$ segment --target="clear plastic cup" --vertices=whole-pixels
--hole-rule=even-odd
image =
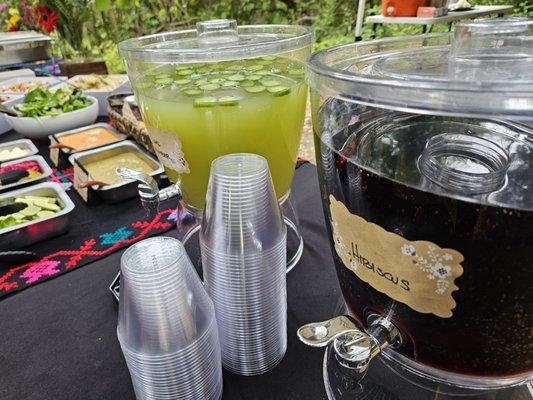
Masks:
[[[220,347],[213,303],[209,298],[181,243],[176,239],[165,237],[145,239],[132,246],[124,252],[121,261],[121,290],[117,334],[132,380],[137,399],[210,399],[217,400],[222,396],[222,376]]]
[[[204,280],[206,289],[214,303],[217,316],[223,366],[235,374],[254,375],[266,372],[278,364],[285,354],[287,344],[286,321],[286,232],[272,184],[267,162],[264,158],[253,154],[232,154],[213,160],[200,238]]]

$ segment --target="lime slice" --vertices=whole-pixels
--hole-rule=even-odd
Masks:
[[[289,94],[291,90],[289,87],[279,85],[281,86],[277,86],[269,87],[267,88],[268,92],[272,93],[275,96],[283,96]]]
[[[189,96],[194,96],[199,95],[203,93],[203,91],[198,89],[186,89],[188,90],[184,90],[184,93]]]
[[[216,90],[220,88],[220,85],[215,83],[209,83],[207,84],[201,85],[198,87],[202,90],[207,91],[211,91]]]
[[[201,97],[196,99],[195,98],[194,103],[193,102],[194,107],[212,107],[216,105],[217,103],[217,99],[213,97]]]
[[[258,86],[246,87],[245,86],[245,90],[250,93],[260,93],[264,91],[265,91],[265,87],[260,85],[256,85]]]
[[[218,104],[222,106],[234,106],[238,104],[239,103],[239,99],[237,97],[233,96],[223,96],[218,99]]]
[[[276,80],[268,79],[266,79],[261,81],[262,85],[266,86],[267,87],[272,87],[279,86],[281,82],[280,82]]]

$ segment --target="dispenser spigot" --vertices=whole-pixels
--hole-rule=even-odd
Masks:
[[[312,323],[302,326],[298,331],[298,337],[304,343],[313,347],[323,347],[332,344],[336,361],[343,367],[347,369],[346,373],[351,375],[357,381],[362,379],[366,373],[370,360],[391,344],[396,345],[402,342],[399,330],[387,319],[373,313],[368,319],[369,327],[366,331],[356,323],[352,317],[344,315],[336,317],[326,321]]]

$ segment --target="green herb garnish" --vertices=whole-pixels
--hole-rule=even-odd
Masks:
[[[92,101],[86,97],[79,91],[65,87],[55,90],[51,90],[44,88],[37,88],[27,93],[22,103],[14,106],[14,109],[21,113],[23,117],[35,117],[54,116],[84,108],[92,104]]]

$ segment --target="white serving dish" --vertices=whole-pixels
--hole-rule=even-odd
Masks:
[[[117,79],[121,79],[121,83],[111,89],[91,89],[87,90],[83,89],[82,90],[85,95],[92,96],[98,99],[99,103],[99,116],[107,116],[108,114],[107,110],[108,106],[107,97],[113,92],[122,87],[128,83],[128,76],[125,74],[111,74],[107,76],[118,78]],[[76,86],[76,82],[85,76],[90,76],[88,75],[77,75],[70,78],[68,82]]]
[[[0,82],[0,95],[7,94],[19,95],[23,95],[28,92],[11,92],[4,88],[13,84],[33,82],[37,82],[45,84],[47,88],[51,88],[61,83],[61,80],[55,77],[15,77],[17,78],[8,79]]]
[[[7,121],[5,117],[5,114],[1,113],[0,114],[0,135],[1,135],[11,130],[11,126]],[[22,97],[24,95],[12,95],[14,94],[6,95],[2,94],[0,97],[5,97],[9,98],[9,100],[2,103],[1,104],[6,107],[10,107],[15,104],[15,100],[16,100]]]
[[[3,143],[0,143],[0,151],[7,149],[11,150],[16,147],[27,149],[27,154],[20,156],[4,160],[0,160],[0,163],[2,163],[23,158],[25,158],[38,153],[38,150],[34,144],[30,140],[26,139],[21,139],[17,140]]]
[[[84,108],[55,116],[35,117],[13,117],[5,114],[6,121],[11,125],[11,127],[24,136],[34,139],[41,140],[47,140],[49,135],[73,129],[84,126],[93,124],[98,116],[98,100],[91,96],[87,96],[92,102],[92,104]],[[20,103],[24,99],[20,98],[13,103],[13,105]]]

